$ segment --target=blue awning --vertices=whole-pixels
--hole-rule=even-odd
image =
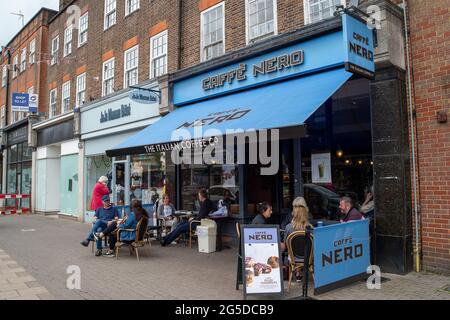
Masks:
[[[209,129],[219,130],[225,135],[227,130],[234,129],[241,129],[245,131],[292,127],[301,125],[353,75],[342,68],[332,70],[274,84],[227,95],[181,107],[175,110],[140,132],[118,145],[112,150],[107,150],[107,155],[112,157],[121,155],[149,153],[159,151],[154,146],[174,143],[183,140],[191,140],[216,136]],[[190,133],[190,139],[180,139],[180,133]],[[199,136],[198,130],[200,125],[202,129]]]

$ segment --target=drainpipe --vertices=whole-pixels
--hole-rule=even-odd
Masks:
[[[414,112],[412,92],[411,68],[410,53],[410,45],[408,29],[407,16],[407,0],[402,0],[402,2],[404,13],[405,38],[406,42],[406,46],[407,62],[406,60],[407,68],[408,95],[409,103],[410,123],[411,133],[410,132],[411,139],[412,153],[413,171],[413,181],[414,203],[415,231],[415,238],[416,238],[414,251],[415,259],[415,271],[420,273],[420,256],[419,233],[418,206],[417,195],[417,186],[418,184],[417,179],[416,156],[415,152],[416,144],[415,137],[415,133],[414,126],[415,128]]]

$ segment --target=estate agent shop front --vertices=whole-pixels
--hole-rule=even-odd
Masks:
[[[178,209],[194,211],[199,207],[196,197],[198,188],[207,187],[211,199],[216,202],[226,195],[231,204],[230,219],[223,233],[235,236],[235,222],[248,223],[256,215],[256,204],[265,201],[272,203],[274,213],[270,222],[283,225],[294,198],[301,195],[306,198],[314,219],[335,221],[340,196],[350,195],[357,204],[362,204],[368,191],[373,187],[375,195],[375,209],[372,215],[375,227],[372,244],[376,262],[385,272],[406,273],[412,268],[409,160],[406,114],[403,51],[398,49],[398,42],[402,43],[401,32],[393,33],[387,30],[401,30],[401,13],[395,7],[385,7],[383,13],[382,28],[377,31],[377,45],[374,49],[374,32],[362,20],[347,14],[323,22],[312,27],[307,26],[293,33],[275,37],[171,75],[172,103],[174,110],[157,122],[107,151],[110,157],[127,157],[145,154],[152,155],[164,153],[167,162],[173,151],[182,156],[193,148],[195,155],[214,143],[217,137],[227,138],[227,130],[243,130],[248,137],[258,133],[260,139],[265,129],[279,129],[279,149],[272,149],[278,158],[273,153],[269,162],[263,156],[271,152],[256,152],[247,142],[244,163],[235,158],[227,162],[228,148],[222,159],[218,157],[207,163],[177,163],[169,180],[175,183],[172,199]],[[272,164],[278,164],[275,173],[263,174],[264,169],[270,170]],[[276,145],[276,138],[265,147],[269,150]],[[243,145],[234,146],[235,151]]]

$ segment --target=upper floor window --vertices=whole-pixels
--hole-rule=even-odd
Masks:
[[[5,66],[7,65],[3,66],[2,71],[2,87],[5,87],[7,83],[7,75],[8,69],[7,71],[7,66]]]
[[[56,36],[56,37],[52,39],[51,54],[51,65],[52,65],[56,64],[58,60],[59,46],[59,36]]]
[[[224,23],[224,4],[223,2],[201,13],[201,60],[204,61],[220,56],[224,53],[225,28]]]
[[[247,0],[247,14],[246,18],[247,32],[247,43],[250,43],[271,35],[277,34],[276,11],[276,0]]]
[[[70,106],[70,95],[71,83],[72,82],[68,81],[64,83],[62,87],[62,111],[63,113],[67,112],[71,109]]]
[[[81,107],[85,102],[86,84],[86,73],[83,73],[77,77],[76,88],[76,105],[77,107]]]
[[[87,13],[80,17],[79,22],[79,30],[78,43],[78,47],[79,47],[86,43],[88,39],[88,20],[89,18],[88,13]]]
[[[36,39],[33,39],[30,44],[30,48],[29,61],[30,65],[34,64],[36,61],[35,57],[36,45]]]
[[[125,50],[124,59],[125,63],[124,64],[124,88],[135,85],[138,83],[138,74],[139,52],[139,48],[140,47],[136,46],[126,51]]]
[[[18,63],[18,56],[16,55],[13,59],[13,64],[12,69],[13,67],[13,72],[12,77],[15,78],[17,77],[19,68]]]
[[[126,0],[125,3],[125,15],[128,15],[139,9],[140,5],[140,1],[138,0]]]
[[[4,121],[3,119],[5,118],[6,110],[6,106],[4,105],[0,107],[0,119],[1,117],[0,124],[0,128],[3,128],[4,126]]]
[[[71,54],[72,52],[72,36],[73,30],[72,25],[70,25],[65,29],[64,34],[64,49],[63,56],[65,57]]]
[[[105,30],[116,24],[116,0],[105,0],[105,7],[104,24],[104,28]]]
[[[105,96],[110,94],[114,92],[114,79],[115,63],[115,59],[113,58],[103,63],[103,77],[102,92],[102,96]]]
[[[336,6],[341,5],[345,5],[346,1],[344,0],[305,0],[304,3],[305,20],[305,24],[314,23],[318,22],[322,20],[333,16],[334,11],[336,10]]]
[[[153,36],[150,40],[150,77],[152,78],[160,76],[167,73],[167,63],[168,41],[168,34],[167,30]]]
[[[26,70],[27,62],[26,56],[27,52],[27,48],[23,48],[21,52],[21,59],[20,68],[20,72],[24,72]]]
[[[54,89],[50,91],[49,106],[49,117],[51,118],[57,115],[57,89]]]

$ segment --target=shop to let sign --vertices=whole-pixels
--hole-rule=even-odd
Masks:
[[[280,254],[280,250],[279,227],[274,225],[245,225],[241,226],[243,261],[242,265],[243,269],[244,296],[251,295],[283,295],[283,281]]]
[[[28,112],[29,110],[29,94],[25,93],[13,93],[12,98],[12,111],[21,112]]]
[[[361,220],[321,227],[314,229],[314,280],[315,294],[319,294],[367,277],[366,271],[370,264],[369,220]]]

